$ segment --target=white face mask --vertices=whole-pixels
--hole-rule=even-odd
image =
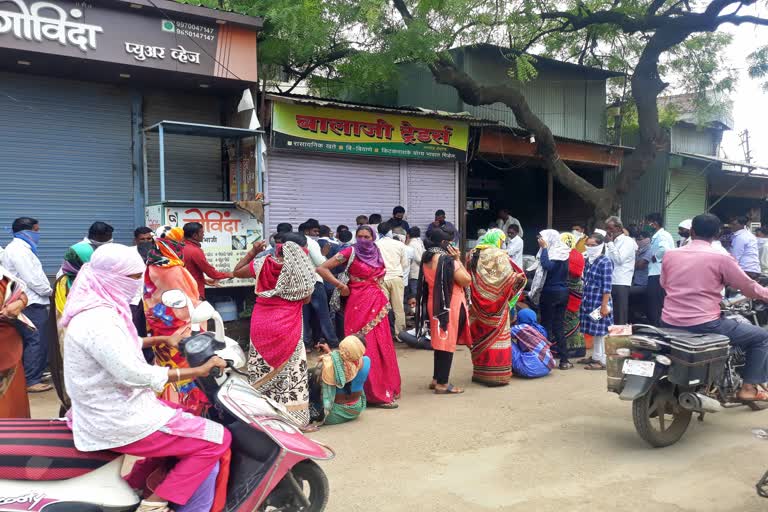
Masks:
[[[602,254],[603,248],[603,244],[596,246],[587,246],[586,251],[587,257],[590,263],[592,263]]]
[[[578,241],[583,235],[583,233],[577,230],[573,230],[572,233],[572,234]]]

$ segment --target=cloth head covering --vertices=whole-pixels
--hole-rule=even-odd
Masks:
[[[363,358],[366,349],[364,345],[357,336],[352,335],[345,338],[340,342],[338,351],[334,351],[322,357],[322,379],[325,384],[342,388],[356,377],[363,363]]]
[[[370,226],[365,226],[371,229],[374,241],[356,239],[355,248],[355,257],[364,263],[374,268],[380,268],[384,267],[384,260],[378,247],[374,242],[376,239],[376,231]]]
[[[262,271],[268,271],[272,273],[279,273],[274,288],[269,290],[256,290],[256,296],[266,298],[276,296],[291,301],[303,300],[313,292],[316,280],[314,267],[308,255],[302,247],[292,241],[284,244],[278,244],[276,248],[276,255],[282,258],[282,263],[269,256],[261,258],[254,263],[254,271],[257,281]]]
[[[483,237],[479,240],[475,248],[480,250],[488,248],[495,248],[500,249],[507,236],[502,230],[497,228],[493,228],[483,235]]]
[[[104,306],[113,309],[124,321],[129,332],[138,338],[137,332],[133,323],[130,302],[135,297],[143,283],[141,279],[137,280],[127,276],[144,273],[146,267],[141,257],[134,248],[119,244],[110,244],[102,247],[93,254],[90,262],[83,265],[70,291],[60,324],[66,327],[77,314],[94,308]]]
[[[680,223],[678,227],[683,229],[690,230],[692,229],[692,219],[685,219]]]
[[[571,233],[569,232],[567,233],[561,233],[561,240],[567,247],[574,250],[579,239]]]
[[[607,235],[607,233],[605,230],[601,229],[596,229],[592,232],[595,234],[598,234],[604,237],[608,236]]]
[[[550,260],[559,261],[566,261],[570,255],[570,248],[561,240],[560,233],[552,229],[547,229],[540,232],[540,234],[547,244],[548,255]]]
[[[71,284],[84,264],[89,262],[94,252],[95,248],[92,244],[86,241],[82,241],[68,248],[64,256],[64,261],[61,267],[62,272],[68,276]]]
[[[537,315],[532,309],[526,308],[521,310],[517,312],[517,324],[524,324],[533,325],[537,324]]]
[[[149,250],[147,256],[147,264],[150,265],[163,267],[184,266],[183,259],[184,235],[183,228],[178,227],[162,226],[155,232],[155,248]]]

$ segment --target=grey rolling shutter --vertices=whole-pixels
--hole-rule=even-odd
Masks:
[[[221,160],[222,156],[222,147],[220,139],[215,138],[174,135],[166,135],[164,139],[166,180],[166,200],[222,200],[226,199]],[[213,125],[220,125],[219,99],[212,96],[192,95],[175,92],[159,92],[144,95],[144,126],[149,127],[161,121],[174,121]],[[150,195],[146,204],[157,204],[160,200],[159,148],[158,134],[147,134],[147,165],[149,172]]]
[[[445,211],[447,220],[458,227],[458,217],[456,205],[457,177],[455,162],[432,162],[409,160],[407,164],[407,220],[411,226],[417,226],[421,229],[423,237],[428,225],[434,221],[434,214],[440,208]]]
[[[0,227],[10,226],[14,218],[24,216],[36,217],[41,224],[40,258],[47,274],[55,274],[61,263],[66,248],[84,238],[91,223],[98,220],[111,224],[115,229],[115,241],[129,243],[134,229],[134,192],[132,170],[131,100],[128,92],[118,87],[8,73],[0,73],[0,163],[0,175],[3,184],[0,205]],[[3,232],[2,246],[10,240]]]
[[[266,200],[268,204],[269,232],[274,232],[276,225],[281,222],[290,222],[295,228],[309,218],[314,218],[334,229],[341,223],[354,229],[356,216],[380,213],[386,221],[391,214],[393,207],[399,205],[400,189],[399,164],[397,160],[309,154],[294,154],[273,152],[268,156],[267,171]]]

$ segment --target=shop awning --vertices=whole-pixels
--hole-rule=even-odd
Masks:
[[[671,154],[686,158],[709,163],[719,164],[723,172],[728,173],[742,175],[747,175],[758,178],[768,178],[768,166],[736,161],[720,158],[715,156],[684,152],[671,153]]]
[[[264,131],[229,127],[172,121],[162,121],[144,129],[145,133],[159,133],[161,126],[164,134],[170,134],[205,137],[226,138],[239,139],[256,136]]]

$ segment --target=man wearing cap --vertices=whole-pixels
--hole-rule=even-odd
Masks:
[[[692,224],[692,219],[685,219],[680,223],[678,227],[678,231],[679,239],[677,243],[677,247],[682,247],[688,244],[691,240],[690,235]]]

